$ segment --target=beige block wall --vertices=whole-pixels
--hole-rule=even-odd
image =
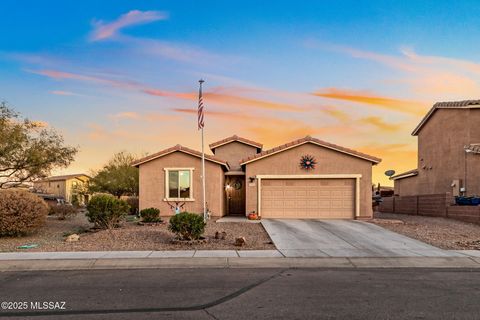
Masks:
[[[245,158],[257,154],[257,148],[234,141],[230,143],[223,145],[215,149],[215,156],[228,162],[230,167],[230,170],[235,171],[241,171],[240,160]]]
[[[371,162],[313,144],[304,144],[296,147],[253,162],[246,165],[246,179],[247,183],[246,192],[246,204],[247,214],[252,211],[257,210],[257,185],[255,180],[255,186],[251,186],[248,182],[250,177],[268,174],[276,175],[301,174],[305,175],[312,174],[361,174],[360,185],[360,217],[372,217],[372,164]],[[315,169],[307,171],[300,168],[300,157],[307,154],[315,157],[317,164]]]
[[[202,199],[201,159],[181,152],[175,152],[165,156],[140,165],[139,170],[139,202],[140,210],[151,207],[159,208],[161,216],[168,216],[174,214],[164,199],[166,198],[165,189],[165,173],[164,168],[194,168],[193,175],[193,194],[195,201],[187,201],[183,210],[198,213],[203,212]],[[224,216],[224,172],[221,165],[209,161],[205,161],[206,179],[206,200],[213,216]]]

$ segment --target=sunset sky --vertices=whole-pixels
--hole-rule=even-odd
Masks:
[[[55,173],[87,172],[100,167],[113,153],[124,150],[139,154],[152,153],[179,143],[200,150],[195,111],[199,78],[205,78],[206,141],[211,142],[236,134],[262,143],[268,148],[308,135],[383,158],[382,163],[374,168],[374,182],[392,185],[382,173],[389,168],[401,172],[416,167],[416,140],[410,133],[435,101],[474,99],[480,97],[480,6],[477,1],[210,1],[147,0],[143,1],[47,1],[1,0],[0,5],[0,98],[29,118],[44,122],[62,132],[67,142],[81,148],[76,161],[67,169]]]

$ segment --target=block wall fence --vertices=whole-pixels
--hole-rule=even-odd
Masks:
[[[449,218],[468,222],[480,224],[480,206],[460,206],[454,205],[454,200],[450,193],[446,193],[444,194],[435,194],[411,196],[401,196],[387,197],[383,198],[383,202],[378,206],[378,211],[385,213],[393,213]]]

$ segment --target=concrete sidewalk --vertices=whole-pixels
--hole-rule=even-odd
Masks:
[[[474,250],[454,251],[458,256],[440,257],[343,257],[291,258],[282,256],[277,250],[193,250],[189,251],[122,251],[100,252],[22,252],[0,253],[0,271],[58,270],[93,269],[133,269],[156,268],[306,268],[392,268],[401,267],[440,268],[480,268],[480,251]]]
[[[254,258],[284,257],[278,250],[179,250],[177,251],[90,251],[68,252],[12,252],[0,253],[0,262],[3,260],[56,260],[61,259],[65,260],[78,259],[134,259],[143,258],[147,259],[156,258],[221,258],[240,257],[245,258],[249,257]]]
[[[114,259],[143,259],[166,258],[263,258],[286,258],[280,251],[276,250],[179,250],[177,251],[90,251],[68,252],[6,252],[0,253],[0,262],[14,260],[81,260]],[[480,250],[442,250],[449,253],[442,256],[451,258],[460,257],[458,258],[467,257],[480,258]],[[402,258],[413,257],[409,255],[401,256],[392,255],[380,257],[382,256],[370,255],[361,258]],[[342,256],[330,257],[326,256],[320,257],[300,257],[303,258],[344,258],[348,259],[360,257],[356,256],[350,256],[346,254]],[[421,256],[424,258],[432,258],[440,256]],[[301,258],[299,257],[286,257],[289,258]]]

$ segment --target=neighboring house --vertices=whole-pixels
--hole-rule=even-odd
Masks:
[[[307,136],[307,137],[262,152],[262,144],[235,135],[209,145],[213,155],[205,155],[206,201],[213,216],[235,215],[246,215],[254,211],[264,218],[370,218],[372,214],[372,166],[380,162],[378,158]],[[138,160],[131,164],[139,168],[140,189],[139,200],[141,209],[152,207],[159,208],[162,215],[173,215],[172,206],[184,204],[183,210],[202,213],[201,153],[179,145],[172,147]]]
[[[467,100],[452,102],[439,102],[435,104],[411,134],[418,137],[418,168],[393,176],[395,194],[400,196],[413,195],[450,193],[454,196],[462,194],[471,195],[480,195],[480,100]]]
[[[88,195],[81,194],[81,190],[86,190],[90,177],[84,174],[70,174],[72,175],[54,176],[35,181],[33,184],[34,189],[36,193],[47,195],[51,195],[63,198],[67,202],[72,203],[76,197],[79,204],[85,204],[88,200]]]

